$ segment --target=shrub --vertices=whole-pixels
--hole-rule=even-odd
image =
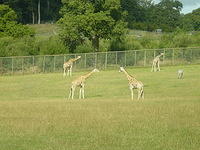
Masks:
[[[39,42],[38,45],[40,50],[40,54],[43,55],[47,55],[60,54],[64,54],[69,53],[69,51],[64,45],[58,37],[59,36],[55,36],[53,37],[48,38],[50,39],[44,40]]]

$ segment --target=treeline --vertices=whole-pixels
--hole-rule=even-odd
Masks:
[[[0,56],[27,55],[52,54],[88,52],[116,50],[124,50],[148,48],[163,48],[176,47],[199,46],[200,33],[190,33],[187,31],[200,31],[200,8],[195,10],[191,13],[185,15],[180,13],[183,6],[181,2],[177,0],[161,0],[160,3],[156,4],[151,0],[61,0],[0,0]],[[54,35],[48,36],[44,39],[35,34],[35,31],[30,27],[25,24],[32,24],[49,23],[52,22],[58,27]],[[147,31],[154,31],[157,29],[161,29],[163,34],[159,35],[149,34],[142,35],[139,33],[129,34],[132,29]]]
[[[24,24],[38,24],[46,22],[50,22],[54,21],[54,22],[59,19],[59,11],[61,7],[61,0],[0,0],[0,4],[4,4],[10,6],[16,13],[18,17],[18,21]]]
[[[200,30],[199,24],[199,18],[198,18],[200,10],[198,9],[192,13],[184,15],[180,13],[183,6],[181,2],[177,0],[161,0],[161,2],[157,4],[154,3],[153,0],[120,0],[120,5],[125,14],[124,17],[125,21],[128,22],[128,27],[132,29],[138,29],[143,30],[152,31],[159,28],[165,31],[173,31],[177,26],[186,30]],[[62,0],[0,0],[0,4],[5,4],[10,6],[16,13],[18,17],[18,21],[24,24],[30,23],[33,24],[38,24],[48,22],[56,22],[61,16],[59,12],[61,8],[65,7],[65,3],[70,0],[64,1],[66,0],[60,1]],[[88,2],[95,2],[96,8],[101,9],[101,2],[105,3],[105,0],[88,0]],[[113,0],[112,3],[117,3],[118,0]],[[73,0],[74,3],[77,2]]]

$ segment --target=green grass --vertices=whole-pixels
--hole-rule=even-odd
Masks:
[[[200,72],[200,65],[192,65],[190,66],[184,66],[162,67],[160,72],[152,73],[149,68],[128,68],[127,71],[143,82],[145,86],[145,100],[136,100],[137,93],[135,91],[134,100],[130,100],[130,93],[127,80],[123,73],[119,73],[117,69],[110,71],[102,71],[93,75],[86,83],[85,92],[86,100],[78,100],[78,88],[76,91],[76,99],[68,101],[65,97],[69,94],[70,81],[79,76],[87,72],[75,72],[72,77],[63,79],[62,73],[19,76],[4,76],[0,77],[0,149],[3,150],[198,150],[200,146],[200,80],[199,76]],[[185,69],[185,78],[178,81],[176,73],[179,68]]]

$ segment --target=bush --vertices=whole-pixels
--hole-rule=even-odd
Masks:
[[[140,42],[140,41],[136,39],[132,36],[127,36],[125,39],[125,43],[124,46],[125,44],[125,49],[128,50],[138,50],[143,48],[143,47]]]
[[[35,55],[39,54],[37,44],[36,46],[35,39],[31,37],[25,37],[17,39],[16,39],[12,37],[2,37],[4,38],[0,38],[0,55],[1,57],[10,56],[20,56],[31,55]]]
[[[60,54],[64,54],[69,53],[69,51],[60,40],[57,36],[53,36],[55,37],[50,37],[49,39],[41,41],[38,44],[38,48],[39,46],[40,52],[38,52],[42,55],[47,55]]]
[[[95,51],[93,47],[92,46],[91,42],[89,41],[85,42],[84,44],[77,46],[75,52],[78,53],[85,53],[94,52]]]

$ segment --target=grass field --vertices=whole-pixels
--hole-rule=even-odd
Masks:
[[[70,81],[75,78],[88,72],[75,72],[72,77],[63,79],[62,73],[18,76],[4,76],[0,77],[0,150],[200,150],[200,65],[193,65],[189,66],[184,66],[162,67],[160,72],[152,73],[149,68],[127,68],[127,71],[143,82],[145,86],[145,100],[136,100],[137,93],[135,91],[134,100],[130,100],[130,92],[128,88],[128,82],[125,75],[117,70],[103,71],[95,74],[86,82],[85,93],[86,100],[78,100],[78,88],[75,95],[76,99],[70,100],[65,99],[69,93]],[[185,78],[181,80],[177,80],[177,69],[182,68],[185,70]]]

